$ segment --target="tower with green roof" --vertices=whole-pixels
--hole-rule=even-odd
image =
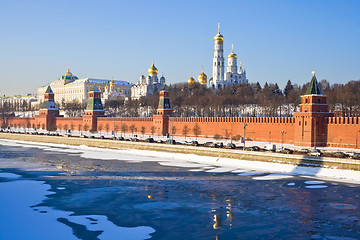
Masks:
[[[100,117],[105,117],[103,108],[101,100],[101,93],[96,85],[93,86],[88,93],[88,99],[87,106],[85,110],[85,115],[83,115],[83,127],[86,126],[91,131],[97,131],[97,118]]]
[[[159,135],[163,135],[163,136],[169,133],[169,118],[172,114],[172,110],[169,97],[169,93],[166,87],[166,85],[165,84],[163,88],[159,93],[159,102],[157,112],[157,114],[153,116],[153,126],[155,127],[156,131]]]
[[[294,137],[294,144],[301,146],[308,146],[317,147],[326,146],[327,142],[327,118],[333,116],[333,113],[328,112],[327,96],[322,94],[322,93],[316,78],[315,72],[313,72],[312,78],[305,94],[301,96],[300,110],[298,113],[294,113],[295,120]]]

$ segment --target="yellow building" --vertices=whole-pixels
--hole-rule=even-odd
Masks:
[[[68,70],[63,76],[59,77],[59,79],[49,84],[54,92],[55,102],[60,103],[63,101],[67,102],[72,101],[76,99],[81,103],[86,103],[88,98],[88,93],[91,88],[96,85],[102,93],[102,98],[110,100],[115,98],[110,95],[116,95],[116,99],[123,98],[129,98],[131,94],[131,84],[125,81],[111,80],[96,79],[88,78],[80,79],[74,75]],[[37,94],[39,103],[43,101],[45,92],[48,85],[38,88]]]

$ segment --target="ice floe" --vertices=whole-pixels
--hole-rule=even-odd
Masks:
[[[294,177],[290,175],[274,174],[268,174],[270,175],[255,177],[252,179],[257,180],[277,180],[290,178]]]

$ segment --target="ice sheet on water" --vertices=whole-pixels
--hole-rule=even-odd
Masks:
[[[270,175],[255,177],[252,178],[255,180],[277,180],[290,178],[294,177],[290,175],[276,174],[268,174]]]
[[[234,171],[236,168],[231,168],[221,167],[217,167],[219,168],[209,169],[211,170],[206,170],[206,172],[211,173],[221,173]]]
[[[297,185],[293,182],[291,182],[286,185],[290,186],[294,186]]]
[[[236,175],[243,176],[248,176],[261,175],[266,173],[263,172],[243,172],[245,173],[240,173]]]
[[[12,179],[16,179],[21,177],[21,176],[16,174],[3,172],[0,172],[0,178]]]
[[[14,239],[14,235],[18,239],[28,239],[30,235],[34,239],[42,240],[43,239],[77,239],[73,234],[71,228],[62,223],[57,219],[65,219],[72,222],[84,225],[88,229],[98,231],[103,231],[99,237],[102,239],[118,239],[120,235],[122,239],[130,240],[135,239],[145,239],[150,238],[150,234],[155,231],[153,228],[145,226],[131,227],[119,227],[112,223],[104,216],[73,216],[73,212],[69,212],[57,210],[45,206],[37,207],[31,207],[39,204],[45,199],[45,195],[49,194],[50,186],[40,181],[22,180],[20,181],[4,182],[0,183],[0,192],[6,192],[6,195],[1,195],[0,202],[0,210],[1,214],[0,223],[0,239]],[[96,219],[97,224],[91,224],[90,218]],[[46,226],[46,228],[40,228],[37,226]],[[21,227],[21,231],[17,230]]]
[[[317,189],[326,188],[329,186],[323,185],[308,185],[310,186],[305,186],[305,188],[312,189]]]
[[[303,183],[311,185],[319,184],[323,184],[326,182],[320,181],[312,180],[310,181],[306,181]]]

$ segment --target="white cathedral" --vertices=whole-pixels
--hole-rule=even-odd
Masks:
[[[228,56],[228,61],[227,70],[225,73],[225,68],[223,52],[223,43],[224,37],[220,33],[220,24],[218,27],[218,34],[214,38],[214,47],[213,70],[213,77],[209,81],[209,87],[217,89],[225,88],[224,87],[229,85],[236,84],[248,83],[248,79],[246,77],[246,71],[242,67],[240,62],[239,70],[237,70],[237,56],[234,52],[232,46],[232,52]]]
[[[165,77],[163,76],[158,79],[158,70],[155,66],[153,61],[151,66],[148,70],[148,74],[149,74],[147,78],[143,75],[141,75],[139,80],[137,84],[133,85],[131,88],[131,98],[134,99],[138,99],[141,97],[145,97],[151,95],[156,91],[160,91],[163,87],[165,84]]]

